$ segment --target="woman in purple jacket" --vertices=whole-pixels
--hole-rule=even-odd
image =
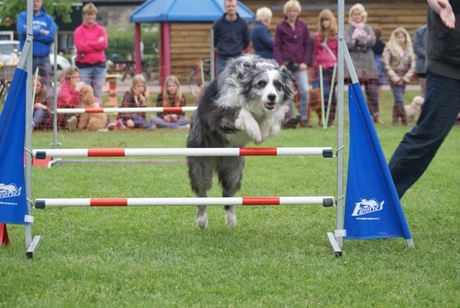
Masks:
[[[281,68],[287,68],[294,76],[298,85],[298,89],[300,93],[300,103],[299,109],[301,117],[300,127],[311,127],[307,120],[308,106],[308,85],[307,64],[310,57],[310,36],[308,27],[306,23],[299,19],[301,8],[300,3],[296,0],[290,0],[285,3],[284,8],[285,19],[278,24],[275,31],[274,52],[275,58]],[[289,116],[293,117],[293,105],[291,100],[289,104]]]

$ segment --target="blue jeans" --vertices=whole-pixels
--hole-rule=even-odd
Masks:
[[[33,120],[34,126],[35,128],[39,128],[39,126],[42,122],[43,120],[48,118],[48,112],[43,109],[39,108],[33,111]]]
[[[402,85],[391,83],[390,84],[391,89],[394,97],[394,102],[403,102],[404,100],[404,95],[406,87],[406,85],[405,83]]]
[[[42,57],[33,57],[32,65],[33,67],[33,74],[35,74],[35,70],[38,68],[39,69],[38,73],[43,79],[45,83],[50,88],[51,80],[52,66],[50,61],[49,56],[44,56]]]
[[[102,95],[102,89],[106,79],[106,69],[105,67],[101,67],[93,66],[95,67],[84,68],[80,69],[80,73],[82,80],[85,84],[89,85],[93,88],[94,94],[94,96],[100,99],[101,99]]]
[[[308,117],[308,86],[309,88],[307,70],[296,70],[291,72],[294,76],[297,83],[298,91],[300,92],[300,96],[299,111],[301,116],[301,120],[307,121]],[[288,101],[289,109],[289,115],[292,119],[294,109],[293,104],[293,100]]]
[[[143,117],[137,114],[133,113],[129,115],[131,116],[130,117],[134,123],[134,128],[138,128],[155,129],[156,127],[156,126],[148,121]],[[127,124],[124,120],[124,125],[128,125]]]
[[[186,116],[183,116],[176,121],[167,122],[160,117],[158,116],[152,116],[149,120],[159,128],[179,128],[180,126],[190,124],[190,118]]]
[[[416,125],[410,132],[406,133],[403,139],[397,148],[389,162],[389,168],[399,197],[401,198],[410,187],[420,178],[431,162],[437,151],[455,123],[457,115],[460,111],[460,80],[444,77],[427,71],[427,79],[425,99],[421,114]]]

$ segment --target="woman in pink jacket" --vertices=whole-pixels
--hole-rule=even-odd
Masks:
[[[76,28],[74,32],[74,41],[76,48],[76,55],[75,64],[80,70],[82,80],[93,88],[95,96],[101,100],[102,88],[105,82],[106,74],[106,63],[105,50],[108,46],[108,42],[106,30],[96,22],[97,9],[94,4],[90,2],[83,7],[83,16],[84,20],[83,24]]]
[[[330,91],[332,91],[331,100],[329,110],[328,126],[333,126],[334,124],[336,105],[336,94],[335,96],[336,82],[331,89],[334,71],[334,67],[337,63],[338,43],[336,35],[337,31],[337,24],[336,19],[331,10],[327,9],[321,11],[318,18],[318,31],[314,33],[314,43],[312,65],[312,88],[320,88],[320,78],[323,78],[323,94],[325,105],[327,108],[330,95]],[[321,77],[319,67],[322,66],[322,75]],[[333,79],[336,81],[337,78]]]

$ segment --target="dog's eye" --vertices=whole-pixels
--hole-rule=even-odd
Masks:
[[[267,84],[267,82],[263,80],[262,80],[257,83],[257,87],[262,88],[266,86]]]
[[[281,82],[277,81],[274,81],[274,85],[277,90],[281,90],[282,89],[282,85]]]

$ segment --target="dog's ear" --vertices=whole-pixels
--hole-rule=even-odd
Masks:
[[[240,67],[239,71],[238,69],[237,72],[237,78],[241,80],[244,79],[247,74],[251,72],[256,68],[256,64],[254,62],[244,61]]]
[[[295,91],[294,78],[290,71],[285,68],[281,69],[281,73],[285,95],[285,100],[294,98],[295,94]]]

